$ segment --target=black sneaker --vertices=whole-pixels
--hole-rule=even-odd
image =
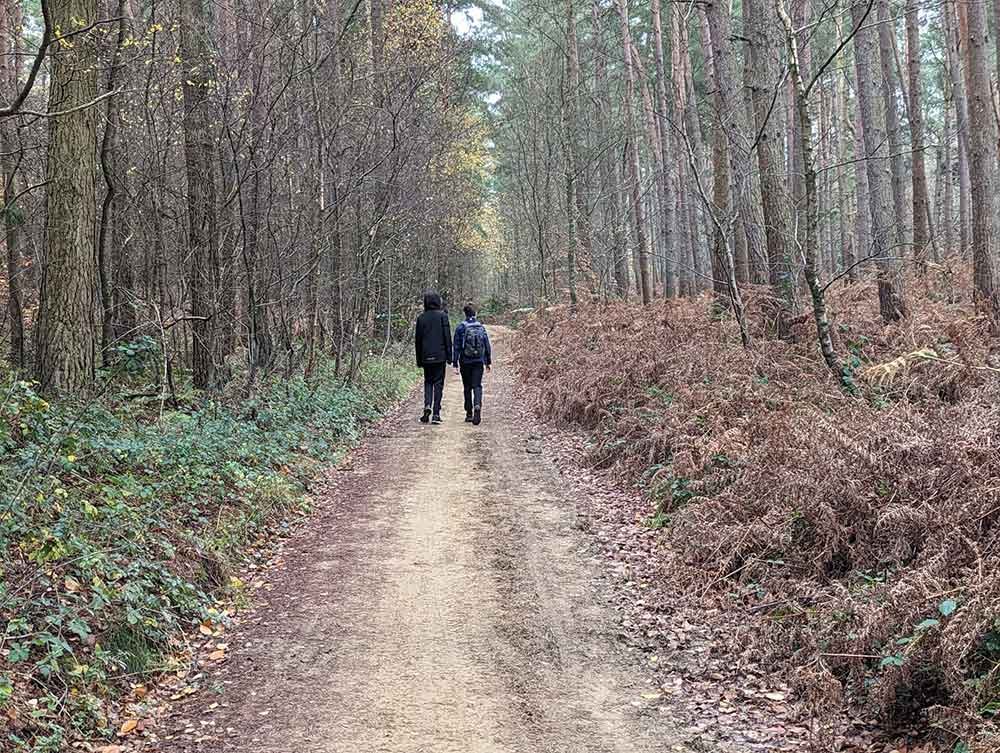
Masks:
[[[432,419],[432,424],[433,424],[437,425],[442,423],[442,419],[440,415],[434,415]]]
[[[474,419],[473,413],[470,411],[466,413],[465,420],[466,423],[472,423]]]
[[[478,426],[481,422],[481,408],[477,406],[474,410],[472,421],[473,425]]]
[[[429,422],[431,415],[431,409],[425,408],[421,417],[420,418],[420,422],[426,424]]]

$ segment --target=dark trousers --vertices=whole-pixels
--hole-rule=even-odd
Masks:
[[[462,364],[460,368],[464,391],[464,404],[466,413],[471,413],[475,407],[482,407],[483,392],[482,381],[484,373],[484,364]]]
[[[444,383],[447,363],[441,363],[439,364],[428,364],[423,366],[424,374],[424,406],[428,409],[433,409],[434,415],[440,415],[441,409]]]

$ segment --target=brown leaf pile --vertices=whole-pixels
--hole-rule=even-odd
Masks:
[[[756,336],[751,350],[744,350],[732,321],[711,315],[710,300],[667,302],[648,308],[624,304],[543,310],[528,319],[519,336],[517,359],[545,418],[587,429],[593,436],[590,460],[647,486],[667,538],[662,572],[689,593],[766,617],[751,649],[795,669],[804,696],[840,694],[874,709],[884,723],[903,726],[933,720],[965,740],[990,734],[992,714],[1000,709],[1000,371],[994,370],[988,328],[968,303],[951,303],[915,280],[910,282],[912,318],[901,324],[884,326],[878,316],[874,286],[859,283],[830,293],[836,344],[856,383],[855,395],[843,392],[818,355],[810,319],[802,316],[789,342],[768,338],[764,321],[766,291],[753,291],[749,310]]]

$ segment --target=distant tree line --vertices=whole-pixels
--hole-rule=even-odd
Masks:
[[[189,371],[195,388],[220,388],[236,370],[246,368],[251,380],[275,369],[308,371],[325,352],[349,379],[372,341],[393,337],[425,284],[455,296],[471,294],[476,252],[480,246],[485,164],[483,126],[469,85],[471,52],[448,23],[451,9],[431,0],[0,0],[0,160],[6,264],[0,277],[7,359],[52,391],[85,392],[123,344],[147,335],[159,343],[166,370]]]

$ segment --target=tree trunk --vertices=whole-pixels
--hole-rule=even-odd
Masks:
[[[17,174],[23,150],[16,144],[14,122],[10,117],[0,121],[0,171],[3,183],[4,221],[8,291],[7,309],[9,333],[9,362],[14,368],[23,369],[27,364],[23,308],[21,238],[23,222],[23,213],[15,204]],[[19,59],[21,43],[21,31],[20,4],[9,0],[0,0],[0,86],[3,92],[4,101],[12,101],[19,83]]]
[[[765,244],[754,196],[749,148],[752,138],[746,119],[746,112],[741,79],[736,68],[732,47],[728,4],[718,0],[707,5],[705,13],[708,23],[713,65],[717,85],[719,117],[726,139],[733,191],[732,201],[740,222],[735,232],[745,234],[746,242],[743,252],[736,255],[736,279],[739,284],[749,283],[749,258],[765,256]]]
[[[567,68],[567,102],[569,119],[567,136],[569,140],[576,217],[574,223],[577,241],[576,266],[583,271],[592,295],[598,291],[593,270],[592,251],[591,205],[587,165],[583,153],[580,123],[581,115],[580,101],[581,77],[574,0],[566,0]]]
[[[994,244],[996,238],[997,202],[996,150],[997,146],[997,132],[990,81],[989,64],[990,51],[984,2],[970,2],[965,7],[967,14],[967,45],[966,88],[968,96],[970,132],[970,150],[969,159],[972,196],[972,250],[974,274],[974,298],[987,311],[995,321],[999,313],[996,286],[996,262]]]
[[[854,161],[854,168],[856,191],[855,237],[855,255],[858,263],[875,255],[872,238],[871,212],[870,197],[866,164],[862,157],[865,153],[865,144],[862,124],[857,122],[854,129],[854,151],[857,157]],[[849,273],[849,279],[855,282],[858,278],[858,272],[856,267]]]
[[[184,86],[184,149],[187,181],[188,241],[191,256],[190,279],[190,314],[192,318],[192,377],[195,388],[206,389],[215,386],[216,328],[215,311],[219,269],[217,254],[216,190],[214,177],[215,147],[210,108],[209,90],[214,79],[214,71],[208,39],[211,22],[204,0],[181,0],[180,29],[180,56],[185,67]]]
[[[801,143],[801,159],[805,182],[805,208],[806,218],[804,254],[804,272],[811,296],[818,341],[824,360],[833,374],[841,383],[845,384],[845,374],[834,349],[823,290],[819,283],[816,266],[817,262],[817,238],[818,214],[816,173],[813,158],[811,138],[802,138]],[[790,74],[801,135],[807,136],[813,132],[808,103],[808,92],[798,65],[798,46],[791,20],[778,0],[778,11],[786,32]]]
[[[751,90],[759,141],[757,148],[757,164],[760,175],[763,218],[767,244],[768,276],[775,302],[774,322],[776,333],[783,336],[788,313],[791,309],[794,293],[788,247],[788,210],[783,176],[785,172],[783,146],[782,125],[777,115],[779,105],[775,89],[780,85],[777,74],[778,52],[782,45],[771,4],[766,0],[745,0],[749,24],[747,30],[751,67]]]
[[[37,377],[43,391],[78,391],[91,384],[95,375],[96,328],[98,324],[95,295],[97,281],[95,237],[96,205],[95,181],[97,125],[95,108],[86,106],[97,97],[97,52],[95,34],[87,33],[74,38],[73,45],[53,45],[49,107],[50,111],[75,111],[50,119],[46,195],[47,207],[45,255],[41,283],[36,360]],[[97,0],[55,0],[49,4],[52,28],[73,29],[97,22]]]
[[[856,280],[856,263],[859,256],[857,235],[849,231],[848,221],[850,205],[850,196],[848,188],[847,163],[852,160],[850,125],[848,111],[846,77],[838,71],[836,84],[837,100],[837,122],[836,144],[838,199],[838,207],[841,241],[841,267],[851,281]],[[857,161],[855,175],[858,180],[857,193],[861,193],[860,179],[864,177],[864,169]],[[838,23],[838,38],[843,36]],[[869,209],[865,205],[865,213]]]
[[[605,225],[610,228],[610,241],[607,252],[610,257],[610,266],[613,271],[618,295],[623,299],[628,297],[630,282],[627,258],[627,241],[622,227],[621,190],[618,171],[614,161],[614,150],[610,144],[611,138],[608,125],[608,115],[611,110],[607,77],[608,54],[600,23],[601,9],[600,0],[595,0],[591,10],[592,29],[594,49],[594,95],[595,130],[602,144],[599,167],[603,199]]]
[[[878,286],[881,316],[885,322],[897,321],[906,314],[903,292],[902,266],[892,242],[893,219],[891,197],[891,176],[888,167],[890,151],[883,110],[876,101],[877,93],[882,90],[881,69],[877,64],[878,52],[875,34],[872,28],[874,21],[868,5],[857,1],[851,8],[853,23],[858,29],[854,37],[855,60],[859,117],[862,124],[868,182],[873,250],[878,266]]]
[[[937,204],[936,215],[936,221],[939,228],[943,227],[944,239],[944,251],[945,255],[953,253],[954,233],[953,208],[954,204],[953,189],[954,181],[952,148],[951,109],[945,106],[944,121],[942,140],[943,144],[941,161],[942,165],[938,175],[938,181],[943,183],[942,200]]]
[[[800,123],[795,104],[794,82],[788,81],[787,116],[790,194],[792,198],[792,214],[795,239],[800,246],[803,241],[805,226],[804,208],[805,202],[805,185],[803,168]],[[810,0],[790,0],[792,21],[796,31],[799,69],[803,80],[808,80],[811,74],[811,31],[809,27],[812,20],[812,5]],[[797,254],[792,257],[792,277],[798,286],[800,279],[800,260]]]
[[[878,16],[879,58],[882,71],[880,84],[885,116],[887,143],[891,176],[891,190],[894,220],[893,233],[896,246],[895,256],[903,256],[908,242],[910,223],[905,177],[906,168],[902,145],[898,92],[893,39],[895,32],[895,20],[891,13],[888,0],[877,0]]]
[[[712,196],[711,215],[711,235],[713,239],[711,255],[712,285],[717,305],[724,307],[729,305],[728,278],[725,261],[730,255],[731,202],[730,193],[731,181],[727,139],[723,128],[717,122],[712,130],[711,153]],[[705,65],[712,82],[710,89],[714,94],[714,106],[716,111],[721,111],[719,86],[715,78],[714,54],[709,46],[709,33],[706,27],[699,30],[696,26],[695,33],[700,48],[706,51]],[[707,27],[707,18],[702,13],[701,22]]]
[[[617,0],[621,21],[622,37],[626,76],[624,115],[627,137],[627,156],[638,267],[639,280],[643,304],[648,305],[652,299],[652,284],[649,265],[649,254],[643,210],[637,132],[635,125],[633,101],[636,83],[631,51],[633,46],[632,42],[628,0]]]
[[[959,201],[959,231],[960,253],[964,255],[971,245],[970,232],[970,224],[971,182],[969,160],[970,151],[969,112],[966,90],[958,55],[959,37],[956,23],[954,1],[948,0],[941,7],[946,32],[947,66],[956,118],[955,126],[958,137]]]
[[[697,263],[696,234],[692,234],[691,214],[694,203],[690,201],[689,178],[687,171],[687,159],[674,159],[675,179],[676,212],[679,236],[678,252],[679,286],[681,296],[694,296],[701,281],[694,279]],[[687,125],[688,103],[687,92],[688,70],[688,45],[683,13],[679,6],[674,4],[671,11],[671,67],[672,89],[677,117],[675,127],[683,133],[682,140],[686,138],[689,143],[695,138],[688,131]]]
[[[676,208],[672,198],[672,172],[669,162],[672,154],[670,124],[673,119],[668,94],[662,23],[661,0],[652,0],[651,10],[652,16],[656,79],[655,102],[662,159],[660,181],[661,190],[660,197],[662,205],[662,229],[666,248],[664,292],[667,298],[678,296],[679,286],[678,277],[679,241],[677,229],[680,224],[677,219]]]
[[[907,46],[907,66],[909,87],[909,117],[911,137],[912,163],[912,187],[913,243],[915,257],[922,270],[926,265],[928,246],[931,240],[927,178],[925,166],[924,145],[924,129],[921,76],[919,24],[919,6],[915,0],[907,0],[906,26]]]
[[[115,301],[120,300],[123,309],[135,310],[126,302],[121,300],[123,291],[116,290],[115,280],[121,282],[123,268],[127,268],[128,282],[131,278],[130,265],[122,262],[121,256],[123,248],[114,248],[115,240],[121,240],[121,232],[114,232],[123,220],[116,211],[121,204],[117,183],[121,178],[122,168],[118,155],[119,146],[118,139],[122,96],[109,96],[106,112],[106,123],[100,150],[100,164],[106,192],[102,203],[97,245],[99,290],[101,298],[102,320],[101,351],[104,364],[108,366],[109,348],[115,336],[114,325],[124,312],[119,312]],[[125,19],[127,8],[126,0],[118,0],[117,13],[119,18],[116,42],[105,92],[111,94],[119,84],[121,76],[121,58],[126,29]],[[134,325],[134,317],[126,314],[125,319],[129,331]]]

